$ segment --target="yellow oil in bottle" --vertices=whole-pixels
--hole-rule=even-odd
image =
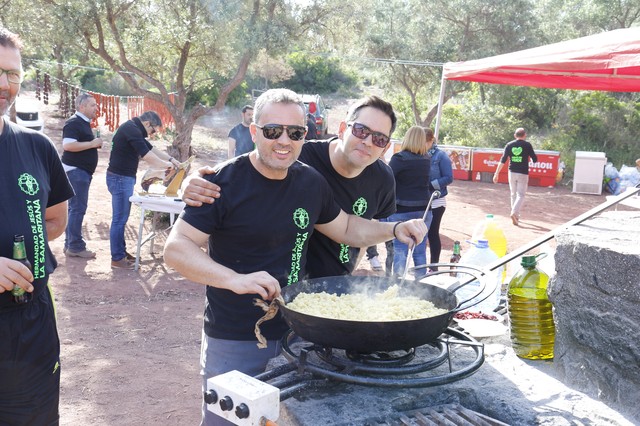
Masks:
[[[549,278],[545,273],[536,269],[536,256],[523,256],[521,264],[522,268],[510,281],[507,296],[511,340],[514,351],[520,357],[530,359],[552,359],[553,355],[555,336],[555,327],[553,318],[552,307],[547,295],[547,286]]]

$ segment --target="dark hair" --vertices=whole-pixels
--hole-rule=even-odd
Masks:
[[[242,113],[244,113],[248,110],[253,110],[254,108],[254,107],[250,105],[246,105],[241,109]]]
[[[434,139],[435,135],[433,129],[429,128],[430,127],[425,127],[424,129],[427,142],[429,142]]]
[[[389,136],[394,132],[397,123],[397,119],[392,106],[390,103],[377,96],[373,95],[359,100],[349,108],[346,121],[354,121],[358,116],[360,109],[367,107],[371,107],[379,110],[388,115],[392,123]]]
[[[154,111],[149,110],[151,111],[146,111],[138,118],[142,121],[148,121],[152,126],[157,127],[162,127],[162,122],[160,116]]]
[[[0,45],[7,47],[13,48],[21,51],[23,46],[22,42],[20,38],[17,34],[11,32],[4,27],[0,25]]]
[[[86,92],[82,92],[76,97],[75,102],[76,108],[80,106],[86,102],[89,99],[93,98],[93,95],[90,94]]]

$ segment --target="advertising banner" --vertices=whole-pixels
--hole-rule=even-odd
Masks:
[[[538,158],[538,162],[529,161],[529,185],[534,186],[546,186],[550,187],[555,186],[558,169],[559,159],[559,152],[553,151],[536,150],[536,154]],[[472,181],[492,182],[494,174],[502,156],[503,150],[499,149],[483,148],[474,148],[472,154],[471,177]],[[508,183],[508,162],[499,174],[498,183]]]
[[[472,150],[470,147],[450,145],[439,145],[439,148],[443,151],[447,153],[451,161],[454,179],[461,180],[471,180],[471,164]]]

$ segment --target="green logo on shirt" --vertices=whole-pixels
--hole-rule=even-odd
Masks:
[[[367,210],[368,204],[365,198],[361,197],[354,202],[352,209],[354,215],[362,217]],[[350,245],[340,244],[340,252],[338,256],[341,263],[348,263],[350,260],[349,249]]]
[[[521,155],[523,151],[523,147],[513,147],[511,151],[512,151],[512,154],[511,161],[515,163],[520,163],[523,161],[523,157]]]
[[[294,211],[293,217],[294,221],[294,223],[301,229],[305,229],[308,227],[309,223],[309,216],[307,212],[303,208],[299,208]]]
[[[31,262],[32,264],[33,274],[35,279],[43,278],[46,274],[45,265],[46,245],[44,236],[46,225],[44,219],[44,211],[47,209],[42,207],[40,200],[36,198],[32,200],[26,198],[26,211],[30,226],[33,243],[34,256]],[[28,173],[22,173],[18,179],[18,185],[21,191],[31,197],[35,196],[39,191],[39,185],[36,179]]]
[[[35,178],[31,175],[27,173],[24,173],[19,177],[18,182],[19,188],[26,194],[31,196],[36,195],[39,190],[39,185]]]
[[[303,232],[301,233],[297,233],[296,240],[292,252],[291,267],[287,282],[288,285],[298,282],[300,278],[299,276],[301,267],[300,265],[304,249],[305,244],[308,238],[309,232]],[[310,223],[308,212],[302,208],[297,208],[293,214],[293,221],[296,226],[302,230],[306,230]]]

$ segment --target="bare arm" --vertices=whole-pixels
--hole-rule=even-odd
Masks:
[[[174,167],[174,163],[170,161],[171,157],[167,154],[160,151],[155,148],[151,150],[141,158],[146,162],[152,167],[158,169],[168,169]],[[178,161],[173,159],[173,161]]]
[[[496,170],[493,177],[493,183],[497,183],[498,181],[498,177],[505,164],[506,163],[499,162]]]
[[[347,244],[353,247],[366,247],[394,239],[394,235],[393,230],[396,223],[372,221],[353,215],[348,215],[342,210],[337,218],[330,222],[325,224],[315,224],[317,230],[338,243]],[[428,231],[425,223],[420,219],[415,219],[408,221],[399,223],[395,231],[395,236],[400,241],[409,245],[413,245],[422,241],[425,237]]]
[[[235,157],[236,140],[230,137],[228,139],[228,159]]]
[[[76,141],[78,140],[68,139],[63,139],[63,150],[71,152],[78,152],[94,148],[102,148],[103,142],[101,138],[96,138],[91,141],[81,142]]]
[[[202,178],[203,175],[216,173],[212,167],[206,166],[200,168],[195,172],[189,175],[189,177],[183,182],[182,199],[187,205],[197,207],[201,206],[203,203],[212,204],[214,203],[215,199],[220,197],[221,187]]]
[[[47,208],[45,212],[45,223],[49,242],[50,241],[55,239],[64,233],[67,225],[68,213],[68,205],[67,201],[65,201]]]
[[[248,274],[240,274],[214,261],[200,248],[208,241],[209,235],[205,234],[181,219],[178,219],[167,239],[164,249],[164,259],[167,264],[186,278],[194,282],[219,288],[230,290],[238,294],[256,294],[266,300],[270,300],[280,295],[280,287],[278,281],[264,270]]]

